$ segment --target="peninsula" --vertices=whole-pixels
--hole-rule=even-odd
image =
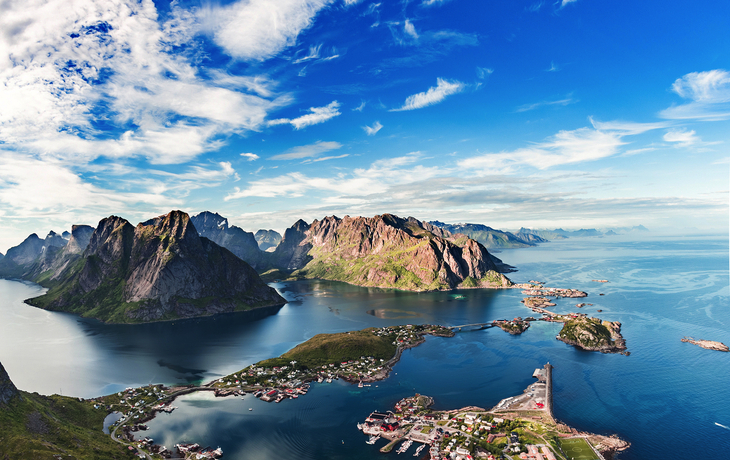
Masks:
[[[388,442],[380,448],[380,452],[389,452],[396,448],[398,453],[406,453],[416,443],[414,456],[418,456],[426,447],[431,460],[454,458],[484,458],[488,459],[505,458],[567,460],[578,457],[587,460],[613,458],[614,454],[629,448],[629,443],[615,436],[605,436],[580,432],[556,421],[552,414],[552,367],[549,363],[542,368],[537,368],[533,374],[538,380],[529,386],[522,395],[505,398],[490,410],[472,406],[454,410],[438,411],[431,410],[434,399],[419,394],[402,399],[389,412],[372,412],[358,428],[369,437],[367,444],[376,444],[381,438]]]

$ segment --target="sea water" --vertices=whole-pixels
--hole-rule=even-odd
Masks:
[[[502,251],[498,256],[520,270],[508,276],[517,282],[544,280],[549,286],[582,289],[590,294],[586,299],[558,299],[555,312],[577,311],[620,323],[631,356],[583,352],[554,339],[561,325],[535,321],[521,336],[512,336],[498,329],[463,332],[452,338],[429,337],[423,345],[406,351],[388,379],[363,388],[341,382],[314,384],[308,394],[293,401],[266,404],[252,397],[216,398],[207,394],[192,394],[176,400],[173,414],[161,414],[149,424],[147,435],[168,446],[187,440],[222,448],[227,459],[318,458],[379,458],[380,445],[369,446],[355,426],[374,410],[387,410],[401,398],[417,392],[434,397],[437,410],[474,405],[489,408],[505,397],[519,394],[532,381],[531,372],[548,361],[553,364],[555,417],[579,430],[618,435],[633,444],[621,459],[667,459],[693,457],[724,458],[730,449],[729,384],[730,354],[712,351],[679,341],[684,335],[730,343],[730,306],[728,241],[726,237],[629,239],[621,237],[558,240],[534,248]],[[257,319],[240,315],[143,325],[106,325],[71,315],[46,312],[23,304],[21,300],[41,293],[43,289],[28,283],[0,280],[0,359],[19,388],[27,390],[89,397],[151,382],[168,384],[206,381],[238,370],[261,359],[276,356],[317,333],[345,331],[392,324],[429,323],[458,325],[533,314],[519,302],[523,296],[518,290],[466,290],[455,292],[417,293],[361,288],[333,282],[311,281],[275,284],[290,303],[265,318]],[[574,306],[580,301],[594,304],[579,309]],[[607,279],[610,283],[595,283],[592,279]]]

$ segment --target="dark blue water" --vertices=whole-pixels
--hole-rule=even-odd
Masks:
[[[633,443],[622,459],[684,458],[696,456],[696,440],[701,439],[703,457],[725,459],[730,448],[730,431],[715,424],[730,426],[730,384],[730,354],[710,351],[679,341],[685,335],[730,343],[730,307],[728,239],[665,238],[647,241],[628,241],[615,238],[592,238],[549,243],[538,248],[504,251],[499,257],[521,270],[511,275],[515,281],[542,280],[552,286],[578,288],[590,293],[585,301],[596,305],[578,310],[575,299],[560,299],[555,311],[581,311],[621,323],[631,357],[582,352],[554,339],[560,325],[537,322],[522,336],[511,336],[498,329],[462,333],[451,339],[429,338],[426,343],[405,353],[390,379],[362,389],[339,382],[317,385],[300,400],[267,405],[251,397],[216,399],[208,395],[191,395],[174,403],[179,409],[150,423],[150,436],[169,446],[186,439],[223,448],[227,458],[265,459],[282,458],[376,458],[378,446],[368,446],[354,425],[373,409],[387,409],[400,398],[417,392],[435,397],[437,408],[447,409],[471,405],[490,407],[504,397],[519,393],[530,383],[532,370],[549,360],[555,367],[555,413],[559,419],[579,429],[606,434],[616,433]],[[137,326],[111,326],[27,307],[18,301],[39,291],[35,286],[0,280],[0,359],[20,388],[45,393],[59,392],[83,396],[102,394],[131,385],[206,380],[235,371],[261,359],[277,355],[317,333],[342,331],[389,324],[418,323],[462,324],[530,314],[518,301],[523,297],[518,291],[463,290],[467,300],[454,300],[453,293],[410,293],[362,288],[327,282],[297,282],[277,286],[291,302],[271,316],[256,321],[239,316]],[[610,279],[610,284],[592,283],[591,279]]]

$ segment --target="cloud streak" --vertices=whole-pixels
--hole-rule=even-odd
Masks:
[[[717,121],[730,119],[730,72],[720,69],[708,71],[689,73],[678,79],[672,84],[672,91],[681,97],[690,101],[685,104],[673,106],[661,111],[659,115],[664,119]]]
[[[334,150],[340,149],[343,145],[338,142],[329,142],[319,141],[310,145],[294,147],[285,153],[273,156],[269,160],[293,160],[319,156],[323,153]]]
[[[269,121],[269,125],[273,126],[283,124],[290,124],[297,130],[313,125],[325,122],[341,114],[339,110],[340,105],[338,101],[334,101],[323,107],[312,107],[308,109],[310,113],[304,115],[294,119],[283,118]]]
[[[362,127],[368,136],[373,136],[383,128],[383,125],[378,121],[377,121],[372,125],[374,126],[364,126]]]
[[[442,102],[446,97],[463,91],[466,85],[458,81],[451,81],[441,78],[437,78],[437,86],[429,88],[426,92],[417,93],[407,97],[405,102],[402,107],[389,110],[392,112],[413,110],[422,108]]]

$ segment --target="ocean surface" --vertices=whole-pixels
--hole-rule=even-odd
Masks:
[[[578,311],[621,323],[631,356],[583,352],[554,339],[561,325],[536,322],[521,336],[512,336],[497,328],[459,333],[453,338],[428,338],[425,344],[406,351],[389,379],[361,389],[340,381],[313,385],[308,395],[278,404],[264,403],[252,397],[216,398],[206,394],[193,394],[177,400],[173,414],[160,414],[145,434],[168,446],[185,440],[222,448],[227,459],[378,459],[380,443],[370,447],[355,426],[374,410],[387,410],[401,398],[417,392],[434,397],[437,410],[474,405],[489,408],[503,398],[521,393],[532,381],[532,371],[548,362],[554,365],[554,401],[556,418],[580,430],[617,435],[633,443],[620,459],[728,458],[730,447],[730,359],[730,354],[706,350],[679,340],[686,335],[730,344],[730,262],[728,238],[724,237],[653,237],[637,240],[624,237],[578,238],[546,243],[537,248],[506,250],[497,255],[520,270],[509,275],[515,282],[544,281],[548,286],[580,289],[590,293],[587,299],[559,299],[554,312]],[[25,305],[22,300],[44,292],[35,284],[0,279],[0,360],[18,387],[27,391],[91,397],[149,383],[202,383],[239,370],[259,360],[278,355],[318,333],[357,330],[371,326],[417,323],[458,325],[533,314],[520,303],[523,296],[518,290],[471,290],[431,293],[416,293],[356,287],[337,282],[309,281],[274,284],[290,303],[257,316],[236,314],[212,318],[142,325],[108,325],[67,314],[47,312]],[[578,310],[575,306],[579,301],[595,304]],[[591,279],[608,279],[610,283],[595,283]]]

